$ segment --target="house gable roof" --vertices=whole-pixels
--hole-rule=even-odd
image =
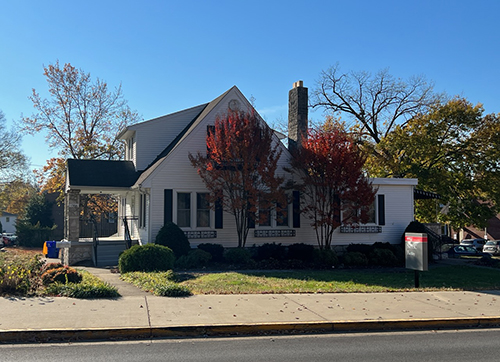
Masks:
[[[92,188],[106,189],[107,188],[130,188],[141,174],[137,172],[132,161],[96,160],[67,159],[67,187],[79,189]]]
[[[218,97],[207,104],[197,117],[194,118],[184,129],[157,157],[149,166],[145,169],[137,180],[134,186],[138,186],[147,178],[148,178],[170,153],[173,149],[185,139],[193,129],[195,129],[200,122],[215,108],[224,97],[234,89],[238,88],[234,86],[228,90]]]

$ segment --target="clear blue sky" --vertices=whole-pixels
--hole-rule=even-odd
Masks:
[[[125,99],[145,120],[207,102],[235,85],[249,98],[253,96],[258,112],[271,124],[287,119],[287,94],[294,81],[303,80],[305,86],[313,89],[321,71],[338,62],[343,70],[376,72],[387,67],[392,75],[403,78],[421,74],[434,83],[436,91],[465,97],[474,103],[482,102],[487,113],[500,113],[500,29],[499,25],[500,1],[496,0],[342,1],[293,1],[206,1],[99,0],[75,1],[3,0],[0,4],[0,106],[10,124],[34,111],[28,98],[33,88],[47,98],[47,86],[43,73],[43,66],[56,62],[69,63],[115,86],[122,84]],[[44,136],[24,136],[23,148],[33,165],[43,165],[48,158],[57,154],[47,149]],[[309,113],[314,121],[323,117],[319,110]]]

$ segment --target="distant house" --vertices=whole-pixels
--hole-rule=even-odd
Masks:
[[[0,230],[4,233],[15,233],[16,229],[15,224],[16,226],[17,215],[6,212],[2,212],[0,217],[0,221],[2,226],[2,230]]]
[[[217,115],[225,114],[229,108],[248,110],[253,106],[235,85],[210,102],[126,127],[119,136],[126,142],[126,159],[122,161],[78,160],[71,159],[67,161],[66,202],[66,240],[78,240],[76,221],[77,213],[67,206],[76,204],[77,196],[82,193],[112,193],[120,198],[119,220],[127,220],[118,227],[118,235],[124,238],[128,229],[131,238],[143,244],[154,242],[157,233],[164,224],[170,221],[178,224],[186,234],[193,246],[207,242],[221,244],[226,247],[237,247],[237,237],[233,216],[207,207],[200,200],[207,191],[200,177],[187,159],[189,153],[206,152],[206,137],[208,127],[213,126]],[[347,245],[351,243],[363,243],[384,242],[399,243],[406,227],[414,218],[414,190],[417,184],[417,179],[392,179],[379,178],[371,180],[377,192],[371,220],[365,225],[339,227],[335,232],[332,245]],[[297,199],[288,206],[288,219],[283,221],[272,220],[264,225],[256,224],[249,234],[246,245],[276,242],[286,245],[300,242],[316,245],[316,237],[309,220],[301,214]],[[296,144],[301,129],[307,129],[307,88],[302,87],[302,82],[297,82],[289,94],[289,144]],[[288,166],[291,153],[280,140],[277,133],[275,140],[283,150],[280,162],[281,168]],[[204,216],[202,223],[200,215]]]

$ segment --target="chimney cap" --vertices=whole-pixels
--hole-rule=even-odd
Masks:
[[[303,87],[303,81],[301,80],[298,81],[293,83],[293,88],[296,88]]]

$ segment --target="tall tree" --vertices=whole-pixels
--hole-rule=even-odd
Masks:
[[[212,209],[219,205],[225,211],[233,215],[235,219],[238,237],[238,246],[244,248],[250,227],[249,222],[254,222],[264,216],[264,212],[259,215],[259,209],[268,209],[277,205],[286,205],[286,199],[280,188],[283,182],[283,178],[276,175],[280,155],[279,142],[273,138],[273,131],[253,113],[248,113],[228,110],[227,115],[217,118],[214,127],[209,129],[206,140],[207,148],[207,153],[199,152],[195,155],[190,154],[189,159],[198,172],[210,193],[209,199]]]
[[[89,73],[79,70],[68,63],[61,67],[58,62],[44,68],[44,75],[47,81],[50,95],[50,99],[42,98],[34,88],[30,97],[37,112],[30,117],[23,117],[22,122],[22,130],[31,135],[45,130],[48,145],[53,149],[58,151],[58,158],[49,160],[43,171],[52,181],[45,184],[47,189],[52,192],[61,192],[64,178],[64,160],[68,158],[81,159],[117,159],[121,157],[124,146],[117,137],[119,133],[127,124],[137,121],[139,117],[135,112],[131,111],[123,97],[121,85],[111,91],[106,82],[99,79],[93,82]]]
[[[60,194],[58,201],[63,199],[65,181],[66,159],[121,159],[124,145],[118,138],[118,134],[127,124],[136,122],[140,119],[137,114],[129,108],[122,94],[121,85],[113,90],[109,89],[107,83],[99,79],[92,81],[90,74],[76,68],[68,63],[62,67],[57,62],[44,68],[44,75],[47,81],[50,95],[49,99],[42,98],[33,88],[30,98],[37,112],[30,117],[22,118],[23,131],[29,134],[34,134],[42,131],[46,131],[46,141],[51,148],[58,151],[58,156],[47,161],[46,165],[37,174],[43,190]],[[83,209],[94,214],[109,211],[109,197],[102,197],[96,194],[82,199]]]
[[[8,130],[6,117],[2,111],[0,111],[0,134],[2,138],[2,142],[0,142],[0,182],[8,182],[14,179],[24,177],[29,168],[29,161],[25,154],[22,151],[20,147],[21,141],[21,135],[14,130]]]
[[[338,64],[321,73],[320,79],[311,99],[311,107],[322,107],[328,113],[345,115],[346,127],[355,134],[357,140],[368,154],[379,162],[385,162],[387,157],[391,157],[375,146],[391,133],[397,125],[403,125],[410,119],[418,114],[426,112],[441,96],[433,93],[433,85],[429,83],[422,76],[415,76],[405,80],[393,77],[386,69],[374,74],[366,72],[342,72]]]
[[[26,207],[30,199],[40,190],[33,184],[21,179],[17,179],[3,184],[0,188],[0,209],[19,216],[20,218],[24,214]]]
[[[464,98],[455,98],[445,103],[433,106],[429,112],[415,117],[403,126],[399,126],[378,145],[393,156],[390,163],[376,165],[380,174],[396,174],[405,177],[415,177],[419,179],[419,188],[436,192],[441,196],[439,208],[436,213],[436,205],[427,201],[418,201],[416,211],[418,219],[423,222],[433,222],[437,221],[448,222],[458,228],[469,225],[484,227],[488,219],[497,214],[500,210],[500,129],[500,118],[494,114],[483,115],[484,111],[481,105],[474,106]]]
[[[365,158],[351,137],[341,129],[333,128],[333,123],[329,122],[323,126],[309,131],[308,137],[293,155],[291,172],[298,175],[298,181],[296,185],[302,192],[301,200],[303,213],[309,218],[316,233],[319,249],[330,249],[335,229],[342,225],[368,221],[370,206],[373,204],[376,192],[367,178],[363,174]]]

